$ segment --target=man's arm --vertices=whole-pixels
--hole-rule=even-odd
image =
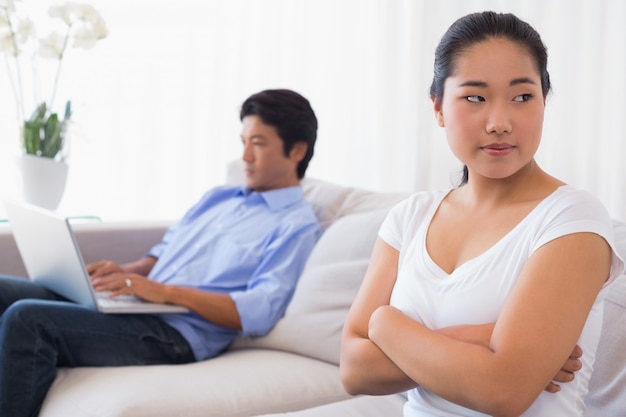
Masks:
[[[110,261],[101,261],[87,266],[92,279],[92,283],[96,291],[111,291],[111,297],[122,295],[133,295],[150,302],[180,305],[188,308],[209,321],[228,328],[241,329],[241,321],[234,302],[229,295],[180,286],[162,284],[151,280],[146,277],[157,260],[152,257],[146,257],[131,263],[120,265]]]
[[[180,305],[188,308],[207,320],[221,326],[244,331],[248,334],[266,334],[283,314],[307,259],[319,236],[319,227],[315,224],[300,225],[296,224],[282,226],[284,230],[265,248],[263,258],[259,260],[259,265],[250,278],[246,290],[229,293],[219,293],[190,287],[169,285],[156,282],[145,277],[156,263],[156,257],[147,257],[131,263],[120,266],[114,263],[103,261],[89,266],[92,282],[96,291],[110,291],[113,297],[121,295],[133,295],[151,302]]]

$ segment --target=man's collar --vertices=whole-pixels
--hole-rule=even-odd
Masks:
[[[300,185],[275,189],[263,192],[257,192],[244,185],[237,190],[236,194],[247,197],[253,194],[260,196],[267,205],[271,211],[278,211],[292,204],[299,202],[303,200],[303,193],[302,188]]]

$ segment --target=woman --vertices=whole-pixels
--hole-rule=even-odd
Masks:
[[[546,96],[550,90],[546,49],[536,31],[513,15],[484,12],[462,17],[449,28],[437,48],[431,95],[438,124],[445,129],[450,148],[464,166],[462,185],[451,190],[418,193],[395,207],[382,225],[368,271],[344,327],[341,362],[342,381],[350,394],[385,394],[410,390],[404,416],[488,416],[580,416],[599,335],[603,289],[623,271],[623,262],[612,249],[612,225],[605,208],[589,194],[575,189],[543,171],[533,159],[541,138]],[[560,386],[551,383],[562,367],[577,344],[583,349],[583,367],[574,380]]]

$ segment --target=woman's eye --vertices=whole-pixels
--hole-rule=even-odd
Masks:
[[[484,98],[480,96],[474,95],[470,96],[468,96],[467,95],[466,100],[473,103],[476,103],[484,101]]]
[[[524,102],[528,101],[532,98],[532,94],[522,94],[515,97],[514,97],[513,101],[518,102]]]

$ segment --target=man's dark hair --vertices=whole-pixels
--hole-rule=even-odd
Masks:
[[[296,92],[285,89],[276,89],[272,90],[265,90],[255,94],[246,99],[242,105],[239,118],[242,122],[245,116],[256,115],[266,124],[274,127],[283,143],[284,156],[288,156],[295,143],[304,141],[307,145],[307,153],[298,165],[297,170],[298,178],[303,178],[314,151],[314,147],[316,140],[318,123],[314,112],[308,100]]]

